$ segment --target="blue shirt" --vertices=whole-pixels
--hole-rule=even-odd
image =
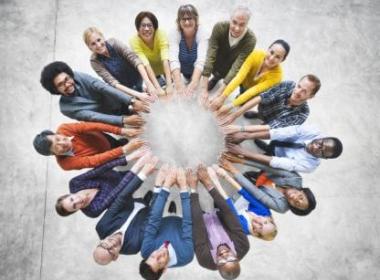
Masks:
[[[188,48],[184,37],[181,33],[181,38],[179,46],[179,59],[181,67],[181,73],[187,78],[191,78],[192,74],[194,70],[194,64],[197,59],[197,44],[196,40],[194,40],[190,49]]]

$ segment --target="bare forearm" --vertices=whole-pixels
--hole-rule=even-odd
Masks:
[[[148,87],[154,87],[154,86],[149,77],[146,69],[144,65],[143,64],[139,64],[137,67],[138,71],[140,74],[143,80],[147,86]]]
[[[163,63],[164,74],[166,79],[167,86],[170,86],[172,83],[170,67],[169,62],[168,60],[165,60],[161,63]]]
[[[258,96],[254,98],[247,102],[237,110],[238,117],[244,114],[245,112],[258,105],[261,101],[261,97]]]

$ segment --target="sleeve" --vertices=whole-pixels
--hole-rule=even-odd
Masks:
[[[260,82],[255,85],[247,90],[232,102],[235,106],[239,106],[261,93],[270,88],[281,82],[282,77],[282,73],[281,69],[276,71],[270,71],[266,73],[265,73]]]
[[[160,51],[161,61],[168,60],[169,60],[169,44],[167,36],[165,32],[161,30],[158,30],[156,36],[158,36]]]
[[[98,79],[92,77],[88,75],[84,75],[86,76],[85,78],[89,83],[91,90],[92,90],[99,93],[99,94],[107,96],[111,96],[120,102],[129,105],[132,98],[126,94],[119,90],[109,85]]]
[[[111,204],[116,198],[121,191],[126,185],[121,182],[116,186],[115,186],[110,190],[108,187],[105,191],[102,187],[100,190],[100,194],[93,201],[89,206],[89,211],[86,213],[93,217],[97,217],[107,208],[111,205]],[[135,174],[129,171],[124,175],[124,180],[130,181],[131,180],[136,176]]]
[[[120,213],[119,212],[124,208],[125,203],[128,198],[132,197],[133,193],[141,186],[142,182],[137,176],[132,177],[134,178],[127,177],[128,173],[119,184],[123,186],[123,189],[114,201],[110,207],[105,213],[100,220],[96,226],[96,230],[102,239],[106,236],[102,237],[101,234],[103,232],[107,232],[107,228],[109,223],[113,221],[111,220]]]
[[[223,93],[223,95],[227,97],[228,96],[240,85],[241,85],[246,78],[248,74],[251,70],[255,61],[255,56],[256,52],[252,51],[251,53],[244,62],[242,66],[239,71],[231,82],[228,84]]]
[[[130,39],[130,45],[133,50],[138,56],[144,65],[146,66],[150,64],[148,59],[145,54],[143,49],[141,40],[139,38],[137,34]]]
[[[118,126],[122,126],[123,124],[123,116],[111,115],[89,110],[75,110],[77,111],[69,112],[61,112],[65,115],[71,118],[75,119],[79,121],[96,122],[97,122],[114,125]]]
[[[175,70],[180,68],[179,55],[179,40],[180,36],[178,31],[176,30],[174,30],[170,33],[169,38],[169,49],[170,65],[171,71]]]
[[[261,202],[253,196],[244,188],[242,188],[239,192],[245,199],[261,213],[268,213],[269,211],[267,207]],[[270,215],[270,214],[271,213],[267,214]]]
[[[312,159],[308,160],[305,158],[304,160],[288,158],[284,157],[279,157],[273,156],[271,161],[270,162],[270,166],[274,168],[284,169],[285,170],[297,172],[310,173],[315,170],[315,169],[319,164],[319,162],[315,160],[312,161]]]
[[[182,206],[182,216],[183,214],[182,223],[182,237],[187,241],[191,240],[190,241],[192,244],[192,219],[190,205],[190,196],[188,192],[181,192],[180,194]]]
[[[208,235],[206,227],[204,223],[203,217],[203,213],[200,206],[199,199],[199,193],[191,193],[191,211],[193,222],[193,229],[192,227],[193,234],[194,250],[199,264],[203,267],[210,269],[216,269],[216,266],[213,260],[210,249]]]
[[[142,64],[141,60],[139,58],[136,53],[129,49],[125,44],[120,41],[116,39],[110,39],[109,41],[111,42],[115,50],[124,60],[128,62],[136,68],[140,64]]]
[[[252,33],[249,39],[248,37],[246,41],[244,44],[240,49],[239,54],[232,65],[231,68],[227,74],[224,78],[224,82],[225,84],[229,84],[231,80],[235,77],[239,70],[242,65],[246,59],[253,50],[255,47],[256,43],[256,39],[253,33]]]
[[[207,48],[208,44],[208,36],[204,30],[203,28],[199,28],[198,26],[198,30],[196,35],[197,45],[197,59],[195,62],[194,66],[200,70],[201,71],[203,71],[205,63],[206,57]]]
[[[278,99],[280,95],[292,91],[295,85],[295,83],[291,81],[285,81],[276,86],[273,87],[260,94],[261,99],[262,99],[260,103],[262,105],[268,105],[274,102]]]
[[[209,192],[212,197],[216,205],[220,211],[220,215],[218,215],[222,223],[229,233],[231,239],[234,243],[238,258],[241,259],[246,255],[249,250],[250,245],[247,237],[243,231],[238,219],[227,203],[222,197],[218,191],[214,188]]]
[[[98,154],[90,156],[81,156],[83,157],[75,156],[63,156],[57,157],[57,161],[61,168],[65,170],[70,170],[88,168],[93,168],[105,163],[111,160],[119,157],[123,155],[122,147],[117,147],[117,148]]]
[[[236,217],[237,219],[239,216],[239,215],[235,206],[231,198],[227,198],[229,199],[226,199],[227,204],[230,208]]]
[[[211,75],[216,59],[217,53],[219,46],[218,42],[221,31],[221,23],[217,23],[214,27],[210,38],[209,41],[206,59],[202,75],[208,77]]]
[[[76,123],[70,123],[61,125],[57,131],[58,134],[62,134],[64,135],[71,136],[76,134],[80,134],[88,132],[108,132],[114,134],[120,135],[121,133],[121,128],[116,126],[113,126],[108,124],[93,122],[80,122]]]
[[[294,125],[296,126],[291,126],[279,128],[270,129],[270,139],[272,140],[287,141],[296,141],[300,139],[316,139],[322,136],[319,130],[312,126],[306,125]]]
[[[102,63],[93,56],[92,56],[90,60],[90,62],[91,66],[96,73],[107,83],[114,87],[119,83],[113,75],[106,69]]]
[[[305,106],[301,110],[287,114],[284,116],[278,119],[274,120],[274,122],[270,122],[269,124],[271,128],[285,127],[289,126],[302,125],[306,120],[309,114],[308,104],[304,104]]]
[[[149,215],[149,219],[144,232],[144,237],[141,249],[141,254],[144,259],[148,258],[151,253],[155,250],[155,239],[159,230],[161,223],[164,207],[170,193],[163,189],[162,189],[158,195],[152,207]]]
[[[283,196],[279,196],[276,200],[275,198],[270,196],[261,190],[256,186],[253,184],[245,177],[241,174],[234,176],[241,186],[257,199],[269,208],[272,209],[277,212],[282,213],[287,212],[288,208],[286,198],[285,201]]]
[[[80,186],[85,184],[87,180],[95,178],[116,166],[127,165],[127,161],[125,157],[121,157],[123,158],[118,158],[108,162],[86,172],[71,179],[69,183],[71,193],[75,193]]]

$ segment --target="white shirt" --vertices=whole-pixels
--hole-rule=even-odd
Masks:
[[[242,34],[241,36],[240,34],[240,36],[236,38],[231,36],[231,34],[229,31],[229,44],[231,48],[236,46],[241,40],[245,35],[248,29],[247,27]]]
[[[315,170],[320,165],[320,159],[307,152],[305,148],[298,149],[285,147],[275,147],[274,155],[270,163],[270,167],[284,169],[290,171],[302,172],[309,173]],[[302,124],[304,125],[289,126],[287,127],[270,129],[270,140],[286,141],[296,143],[302,143],[306,145],[315,139],[319,139],[324,137],[319,130],[312,126]]]

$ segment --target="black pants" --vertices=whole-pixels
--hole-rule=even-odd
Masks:
[[[102,133],[106,138],[110,144],[112,149],[115,148],[122,146],[123,146],[128,143],[128,139],[124,138],[120,139],[116,139],[110,135],[106,133]]]

